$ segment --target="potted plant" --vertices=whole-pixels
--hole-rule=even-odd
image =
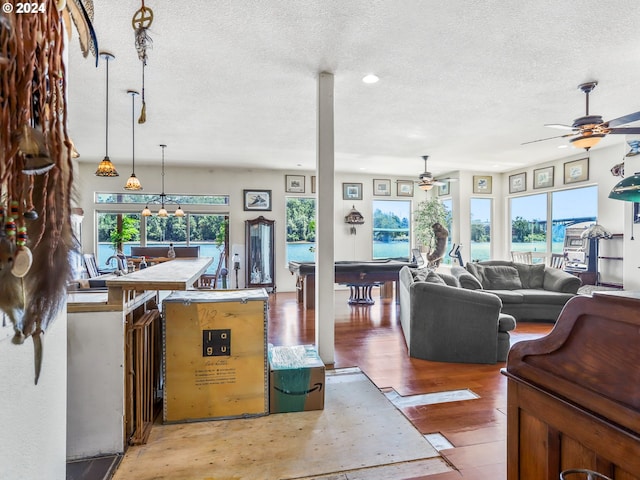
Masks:
[[[444,226],[446,226],[450,217],[450,213],[437,198],[430,198],[419,203],[417,209],[414,213],[414,229],[416,240],[422,251],[428,252],[435,248],[435,236],[432,227],[434,223],[439,223]]]
[[[136,220],[130,217],[123,216],[121,222],[120,228],[116,227],[110,233],[110,241],[114,249],[114,253],[122,252],[122,244],[135,238],[138,234],[139,230],[136,224]]]

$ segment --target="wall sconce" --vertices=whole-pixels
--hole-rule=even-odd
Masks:
[[[355,209],[355,206],[353,206],[349,213],[345,217],[345,223],[349,224],[351,225],[350,232],[352,235],[356,235],[356,230],[355,225],[359,225],[364,224],[364,218],[360,212]]]

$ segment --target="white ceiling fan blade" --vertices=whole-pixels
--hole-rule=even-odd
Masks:
[[[579,129],[569,125],[559,124],[546,124],[543,126],[547,127],[559,129],[570,130],[575,131],[579,130]]]

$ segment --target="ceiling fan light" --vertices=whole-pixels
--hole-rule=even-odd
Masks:
[[[432,189],[433,188],[433,184],[429,183],[420,183],[419,186],[419,188],[425,191],[428,191]]]
[[[128,179],[124,187],[125,190],[136,191],[143,190],[142,186],[139,180],[133,172],[130,177]]]
[[[110,160],[108,156],[105,156],[98,166],[97,171],[96,169],[95,175],[101,177],[115,177],[119,176],[118,172],[113,164]]]
[[[640,172],[636,172],[633,176],[624,178],[614,186],[609,195],[608,198],[624,201],[636,202],[640,202]]]
[[[570,140],[572,145],[577,148],[589,149],[593,147],[601,141],[605,136],[604,134],[590,134],[586,135],[582,135]]]

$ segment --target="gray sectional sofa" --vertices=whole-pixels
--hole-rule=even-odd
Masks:
[[[540,264],[529,265],[507,261],[495,260],[467,263],[466,268],[458,267],[453,267],[451,272],[463,288],[491,293],[499,297],[502,303],[502,312],[514,316],[517,321],[524,320],[542,320],[555,322],[566,302],[575,296],[581,284],[580,279],[566,272]]]
[[[424,268],[411,268],[404,266],[399,273],[399,291],[401,324],[410,356],[416,358],[435,361],[469,363],[493,363],[505,361],[510,347],[510,331],[515,328],[515,319],[510,315],[501,313],[502,302],[498,296],[481,290],[463,289],[455,276],[434,273]]]

